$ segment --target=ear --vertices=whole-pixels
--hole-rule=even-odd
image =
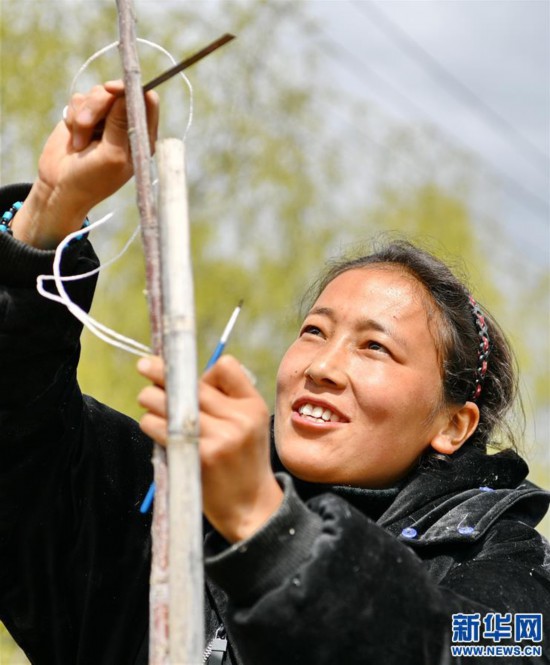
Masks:
[[[468,401],[464,405],[457,407],[452,407],[447,413],[448,417],[442,427],[435,434],[430,443],[431,447],[436,451],[443,454],[450,455],[457,451],[467,440],[474,432],[477,427],[479,420],[479,408],[474,402]]]

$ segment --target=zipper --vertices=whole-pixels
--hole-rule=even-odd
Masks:
[[[203,655],[203,664],[208,665],[223,665],[228,643],[226,636],[225,628],[222,623],[217,629],[215,635],[209,643],[206,648]]]

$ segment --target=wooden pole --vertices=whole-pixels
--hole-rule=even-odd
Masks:
[[[168,409],[169,533],[169,598],[169,662],[173,665],[193,665],[202,663],[204,645],[203,612],[202,509],[198,436],[197,357],[196,350],[193,284],[185,168],[184,143],[177,139],[166,139],[157,143],[157,162],[159,178],[159,212],[161,251],[163,307],[163,340],[165,360]]]
[[[152,346],[156,354],[162,354],[162,308],[158,227],[152,184],[150,141],[147,130],[146,111],[142,88],[135,25],[136,20],[131,0],[117,0],[119,31],[119,48],[123,66],[126,100],[129,125],[128,130],[134,170],[142,240],[145,255],[147,296],[151,326]],[[168,543],[169,539],[167,498],[168,494],[168,476],[165,450],[160,446],[155,444],[153,455],[154,478],[156,487],[152,529],[152,557],[150,583],[149,660],[150,665],[169,665],[168,585]]]

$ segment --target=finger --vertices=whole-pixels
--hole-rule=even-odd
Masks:
[[[125,148],[128,146],[128,125],[126,97],[119,97],[114,104],[112,109],[107,118],[103,134],[104,139],[110,143]],[[158,130],[159,116],[159,99],[157,93],[151,92],[146,95],[145,101],[147,114],[147,130],[149,141],[151,154],[154,153]]]
[[[126,97],[114,97],[115,100],[109,113],[105,121],[103,128],[95,132],[95,137],[101,139],[110,144],[125,149],[129,149],[128,130],[128,122],[126,101]]]
[[[105,119],[117,98],[116,96],[109,93],[103,85],[92,88],[91,92],[78,101],[71,104],[74,110],[72,118],[73,142],[73,147],[76,151],[80,151],[87,147],[93,138],[94,130],[98,123]]]
[[[250,375],[236,358],[230,355],[224,355],[202,376],[202,381],[216,388],[227,395],[233,397],[251,397],[258,394],[253,384],[250,379]]]
[[[112,109],[112,116],[108,121],[107,140],[111,143],[127,145],[127,121],[126,108],[123,104]],[[156,92],[150,90],[145,96],[145,101],[147,113],[147,128],[150,144],[151,154],[154,154],[156,139],[157,141],[159,118],[159,98]],[[125,86],[123,80],[114,80],[105,82],[103,86],[105,91],[116,98],[121,98],[124,96]],[[99,138],[100,135],[105,135],[107,124],[104,126],[100,125],[101,129],[97,132],[97,124],[94,128],[94,132],[91,138]]]
[[[199,383],[198,396],[198,400],[200,412],[206,414],[214,416],[221,419],[233,417],[235,411],[234,398],[227,395],[216,387],[202,381]]]
[[[253,397],[245,398],[229,397],[214,387],[202,382],[199,388],[199,403],[201,423],[201,437],[211,435],[215,438],[224,439],[227,435],[230,439],[241,440],[256,440],[263,437],[263,431],[268,431],[270,416],[268,406],[258,392]],[[211,430],[202,428],[203,422],[205,426],[211,422],[211,417],[217,425]]]
[[[84,95],[79,93],[75,93],[71,98],[68,105],[64,107],[63,112],[63,119],[68,128],[72,129],[75,114],[81,106],[85,97]]]
[[[200,445],[200,457],[203,470],[212,469],[221,464],[225,472],[229,472],[231,465],[241,465],[243,454],[251,461],[254,457],[255,440],[244,436],[238,422],[233,422],[201,411],[199,419]]]
[[[164,362],[159,356],[147,356],[149,357],[142,358],[138,361],[137,366],[138,372],[155,384],[162,387],[164,386],[165,379]]]
[[[139,405],[154,414],[166,418],[167,410],[167,405],[166,394],[163,388],[156,386],[147,386],[138,394],[138,401]]]
[[[167,441],[167,425],[165,419],[153,414],[147,413],[140,420],[140,427],[145,434],[161,445],[165,446]]]
[[[123,80],[119,79],[111,80],[104,83],[104,87],[106,91],[113,95],[117,95],[118,96],[124,94],[124,90],[125,88]]]
[[[145,94],[145,99],[147,114],[148,133],[149,137],[151,154],[154,154],[155,150],[155,144],[158,136],[159,114],[159,98],[156,92],[151,91]]]

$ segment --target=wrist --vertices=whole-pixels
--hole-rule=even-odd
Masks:
[[[284,497],[283,492],[275,477],[271,476],[268,482],[263,486],[253,502],[248,503],[233,511],[231,515],[213,525],[220,534],[230,543],[234,543],[246,540],[260,530],[279,509]]]
[[[289,579],[289,571],[299,571],[305,561],[311,557],[313,544],[323,531],[322,518],[306,506],[297,494],[290,477],[285,474],[277,474],[277,479],[284,493],[284,500],[272,518],[256,533],[244,542],[235,543],[228,548],[226,539],[221,539],[219,533],[213,532],[207,535],[205,542],[205,565],[208,576],[213,582],[225,591],[232,602],[241,607],[251,607],[268,593],[287,584]]]
[[[66,235],[82,227],[86,218],[87,210],[71,203],[68,197],[64,197],[38,179],[33,185],[21,208],[11,222],[11,227],[14,237],[23,242],[38,249],[54,249]]]
[[[0,222],[0,232],[9,234],[13,236],[13,232],[11,226],[14,217],[22,206],[22,201],[17,201],[12,204],[12,206],[1,215]]]

